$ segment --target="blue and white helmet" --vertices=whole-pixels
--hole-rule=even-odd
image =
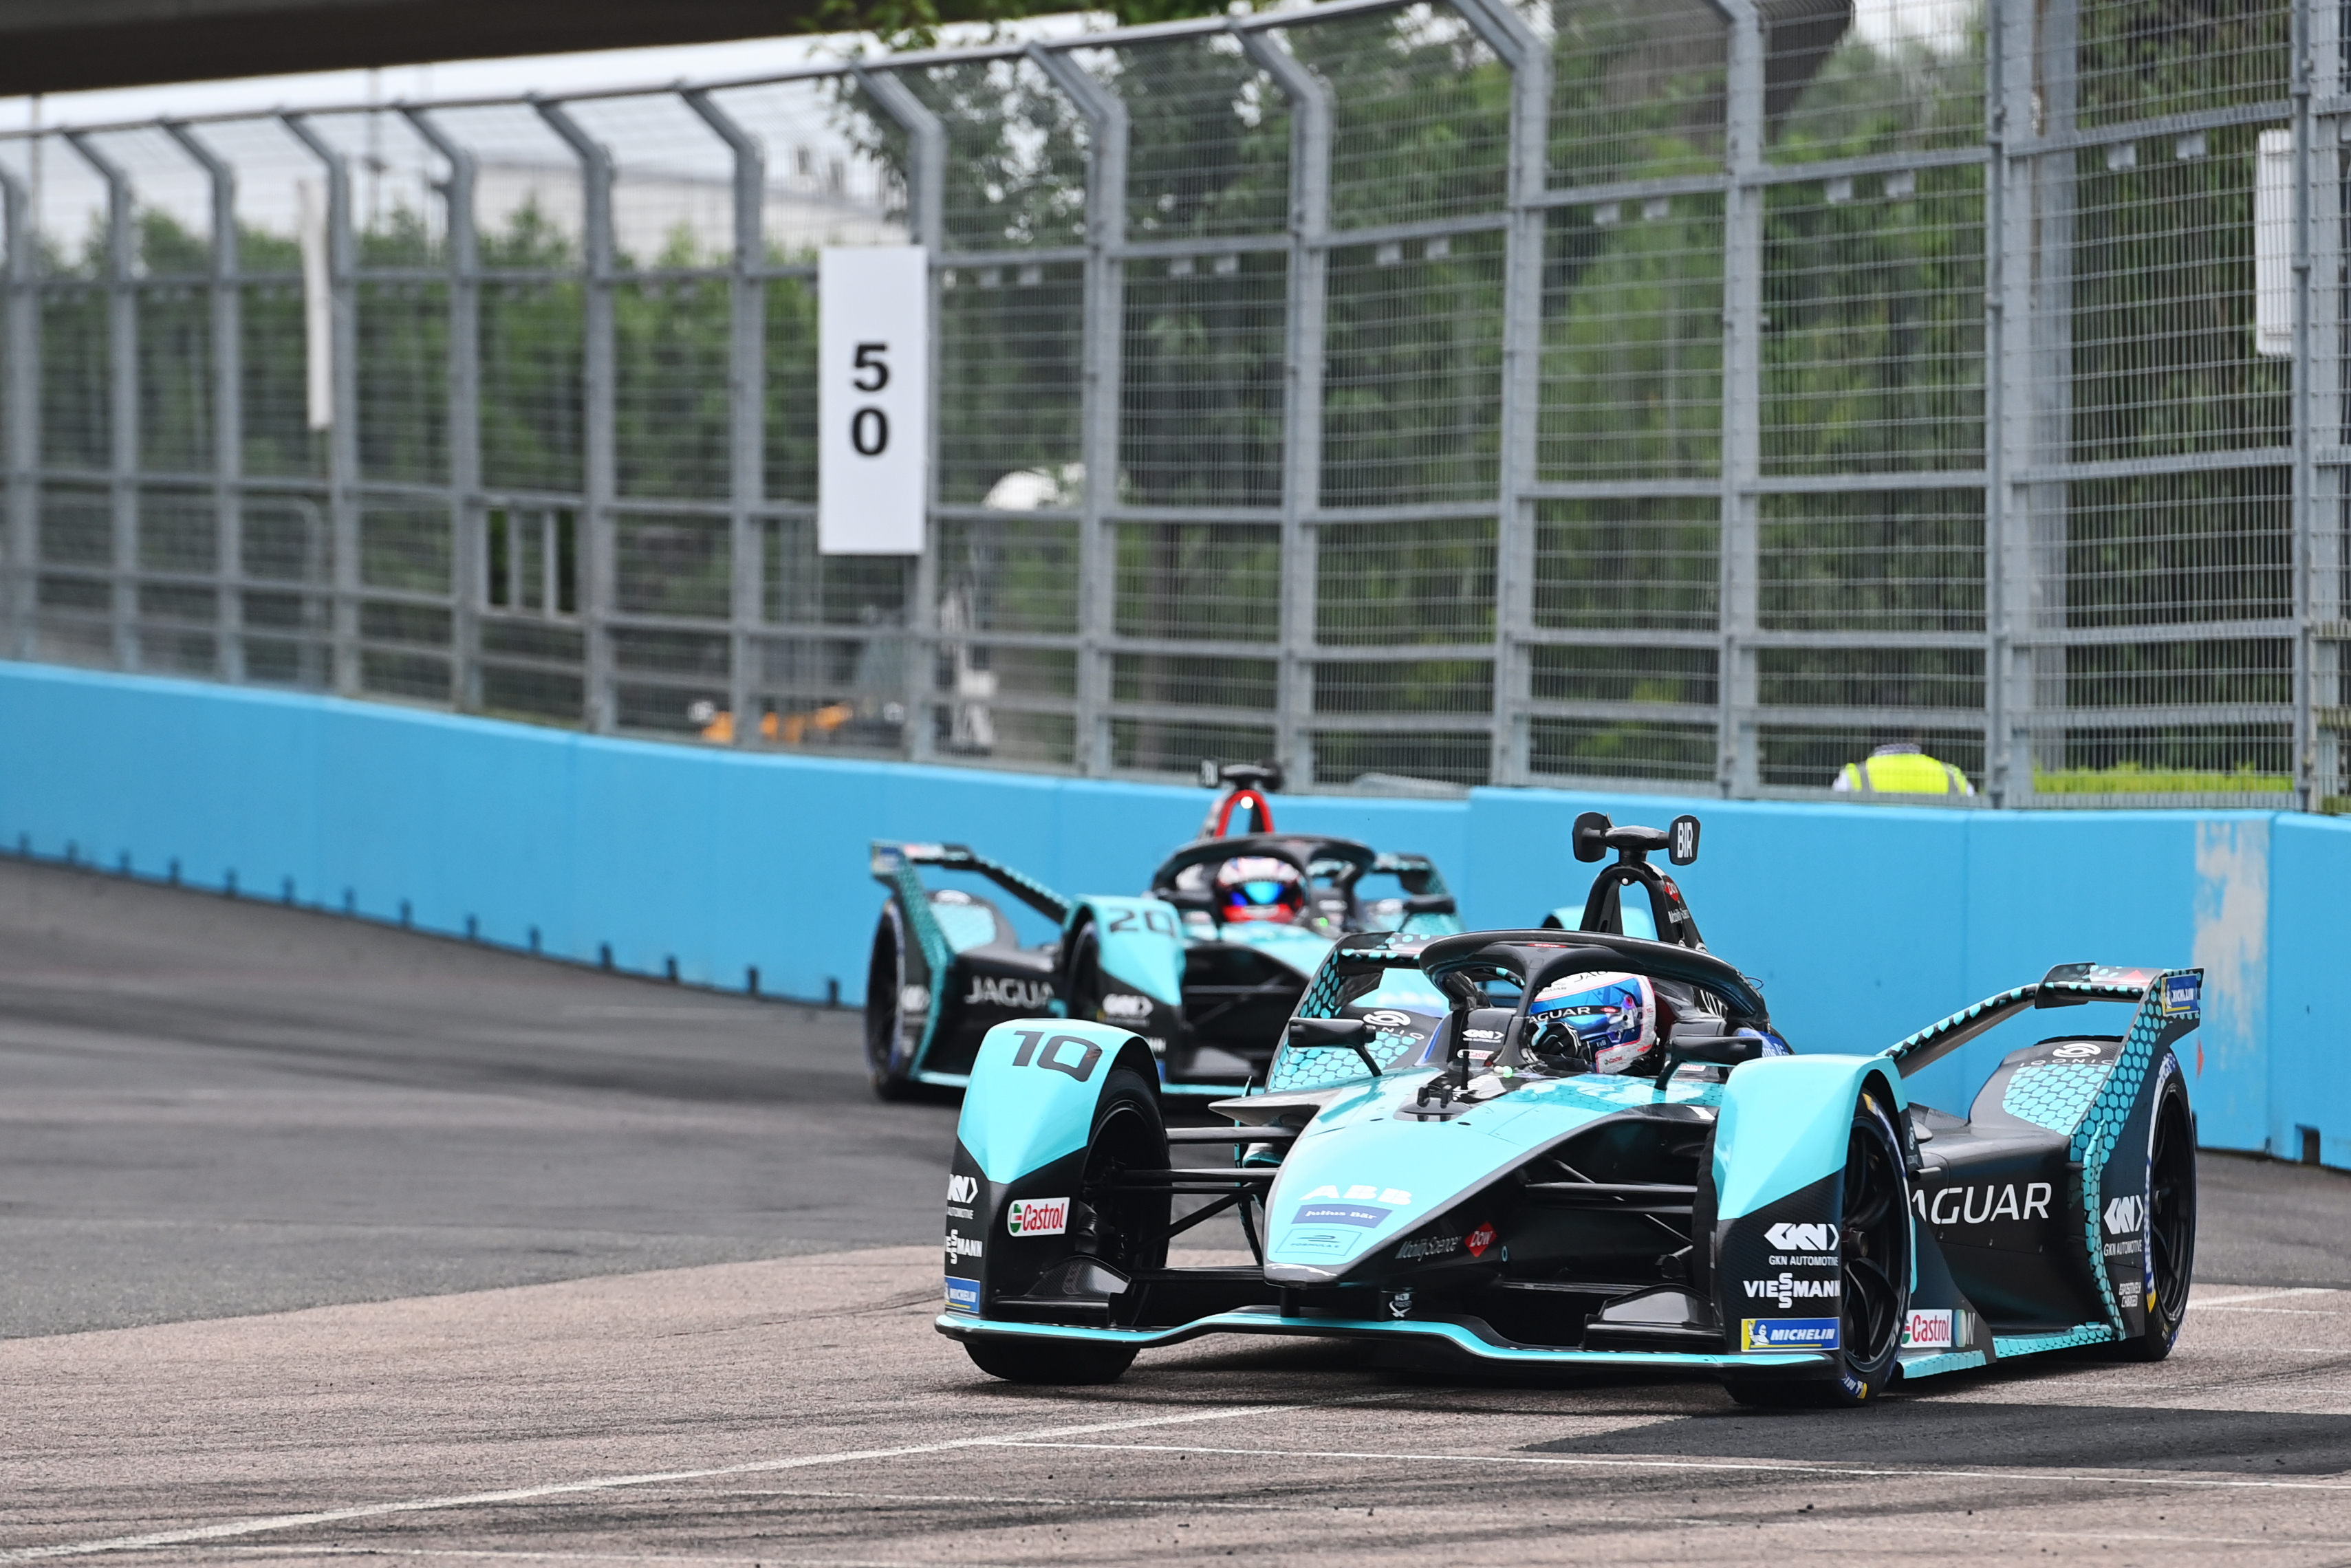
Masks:
[[[1617,972],[1586,972],[1565,977],[1542,988],[1528,1009],[1531,1021],[1541,1031],[1548,1025],[1558,1025],[1573,1031],[1596,1072],[1621,1073],[1636,1069],[1657,1045],[1657,1002],[1654,986],[1647,977]]]

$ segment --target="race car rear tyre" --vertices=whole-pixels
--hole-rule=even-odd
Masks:
[[[2144,1254],[2149,1265],[2151,1295],[2142,1333],[2116,1345],[2116,1355],[2127,1361],[2156,1362],[2168,1356],[2184,1322],[2192,1279],[2197,1203],[2194,1124],[2181,1080],[2175,1072],[2166,1079],[2151,1120],[2147,1197],[2142,1223]]]
[[[909,1075],[912,1056],[906,1042],[905,995],[906,991],[905,922],[897,899],[893,896],[885,905],[874,936],[866,988],[864,1052],[872,1091],[883,1102],[904,1101],[911,1096],[915,1087]]]
[[[1728,1380],[1728,1390],[1740,1404],[1770,1407],[1846,1407],[1866,1404],[1880,1396],[1895,1375],[1908,1298],[1911,1260],[1910,1200],[1901,1145],[1890,1122],[1872,1094],[1863,1094],[1853,1117],[1844,1171],[1840,1235],[1840,1345],[1834,1375],[1826,1380],[1792,1381]]]
[[[1111,1344],[1092,1344],[1061,1340],[1040,1341],[1010,1341],[994,1338],[967,1341],[965,1348],[976,1366],[990,1375],[1009,1382],[1031,1385],[1095,1385],[1114,1382],[1126,1371],[1137,1354],[1133,1347]]]

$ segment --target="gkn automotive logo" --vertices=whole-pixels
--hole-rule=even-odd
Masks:
[[[1836,1299],[1840,1293],[1840,1282],[1837,1279],[1819,1280],[1801,1280],[1783,1270],[1776,1279],[1741,1281],[1748,1298],[1771,1301],[1784,1310],[1792,1306],[1799,1300]]]
[[[1070,1201],[1066,1197],[1042,1199],[1015,1200],[1007,1212],[1008,1234],[1024,1237],[1065,1235],[1068,1226]]]
[[[1129,1021],[1148,1019],[1154,1006],[1149,998],[1140,995],[1113,992],[1104,995],[1101,1001],[1101,1009],[1105,1019]]]
[[[978,1187],[977,1178],[965,1175],[951,1175],[947,1179],[947,1202],[959,1205],[969,1205],[976,1199]]]
[[[1788,1251],[1829,1253],[1837,1250],[1838,1234],[1836,1226],[1825,1223],[1783,1223],[1772,1224],[1765,1232],[1767,1241],[1774,1249]]]
[[[2109,1233],[2119,1236],[2136,1234],[2142,1229],[2145,1218],[2145,1198],[2137,1194],[2114,1197],[2105,1206],[2103,1216],[2105,1227]]]

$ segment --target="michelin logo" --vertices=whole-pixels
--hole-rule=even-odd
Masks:
[[[1840,1323],[1838,1318],[1750,1318],[1741,1321],[1741,1348],[1743,1352],[1793,1350],[1834,1350],[1840,1346]]]
[[[946,1311],[976,1314],[980,1311],[980,1285],[977,1281],[951,1276],[945,1280]]]

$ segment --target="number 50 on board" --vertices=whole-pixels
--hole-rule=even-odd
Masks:
[[[819,277],[819,543],[820,554],[920,554],[924,549],[927,492],[930,282],[925,251],[920,246],[830,247],[820,253]]]

